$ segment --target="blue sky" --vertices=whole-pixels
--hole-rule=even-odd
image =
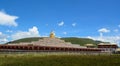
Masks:
[[[50,32],[50,31],[54,30],[56,34],[56,36],[61,37],[79,37],[90,38],[96,40],[108,41],[112,42],[119,43],[120,39],[120,31],[119,33],[120,27],[120,0],[0,0],[0,37],[1,35],[0,40],[2,42],[14,40],[27,37],[42,36],[48,36]]]

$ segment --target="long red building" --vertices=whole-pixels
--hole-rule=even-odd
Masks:
[[[1,44],[0,47],[0,52],[101,52],[102,50],[98,48],[88,48],[84,46],[81,46],[77,44],[72,44],[69,42],[65,42],[65,41],[58,38],[55,38],[55,34],[52,32],[51,31],[50,37],[48,37],[41,39],[38,41],[34,41],[26,43],[22,43],[10,44]]]
[[[3,51],[34,51],[47,52],[45,51],[50,52],[77,52],[84,51],[88,51],[95,52],[93,51],[97,52],[95,51],[100,52],[101,52],[101,49],[95,48],[79,48],[65,47],[57,47],[43,46],[32,46],[18,45],[11,45],[13,46],[9,45],[0,45],[0,49],[1,53]]]

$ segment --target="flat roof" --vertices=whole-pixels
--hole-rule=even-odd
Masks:
[[[118,44],[114,44],[106,43],[101,43],[97,45],[116,45]]]

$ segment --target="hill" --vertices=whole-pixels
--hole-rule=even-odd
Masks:
[[[68,38],[61,38],[61,39],[66,41],[67,42],[71,42],[73,44],[81,44],[79,45],[84,46],[86,44],[92,44],[96,45],[102,42],[100,41],[95,41],[91,39],[85,38],[78,38],[74,37],[70,37]]]
[[[38,41],[38,40],[44,38],[42,37],[33,37],[29,38],[24,38],[12,41],[11,41],[5,44],[12,43],[16,43],[25,42]]]
[[[89,43],[92,44],[96,45],[97,44],[102,42],[100,41],[95,41],[91,39],[85,38],[80,38],[72,37],[69,37],[65,38],[61,38],[61,39],[66,41],[67,42],[71,42],[73,44],[80,44],[81,46],[85,46],[84,45]],[[6,44],[11,43],[16,43],[25,42],[38,41],[39,39],[43,39],[43,37],[33,37],[29,38],[26,38],[20,39],[6,43]]]

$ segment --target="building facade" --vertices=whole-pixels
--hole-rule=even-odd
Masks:
[[[88,48],[84,46],[81,46],[77,44],[73,44],[70,42],[65,42],[65,41],[55,37],[55,36],[54,32],[51,32],[50,35],[50,37],[46,37],[38,40],[39,41],[35,41],[24,43],[23,42],[21,43],[8,44],[4,44],[0,45],[0,52],[8,52],[6,51],[11,52],[101,52],[101,49],[97,48]]]
[[[115,51],[118,47],[117,44],[104,43],[100,43],[99,45],[98,43],[98,48],[102,49],[104,52],[111,52]]]

